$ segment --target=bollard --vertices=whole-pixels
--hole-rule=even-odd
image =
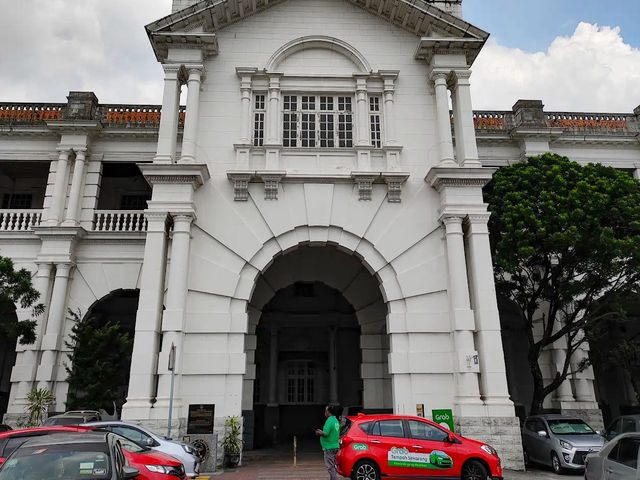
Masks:
[[[295,435],[293,438],[293,466],[296,467],[297,467],[297,438]]]

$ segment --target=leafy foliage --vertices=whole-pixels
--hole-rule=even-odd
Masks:
[[[539,411],[546,396],[559,387],[570,373],[572,356],[605,322],[623,316],[622,300],[637,293],[640,276],[640,184],[628,174],[600,164],[581,165],[558,155],[546,154],[499,170],[484,192],[492,215],[489,225],[497,291],[516,305],[527,328],[529,343],[529,361],[534,383],[533,413]],[[560,341],[566,342],[568,355],[553,380],[545,385],[538,360],[544,348]]]
[[[133,343],[128,333],[122,331],[120,324],[108,322],[102,326],[98,319],[90,316],[80,319],[80,313],[69,310],[69,315],[75,323],[70,335],[71,341],[66,343],[67,347],[71,349],[69,358],[71,365],[64,365],[68,374],[69,392],[66,405],[68,409],[76,409],[83,408],[87,409],[111,408],[113,402],[122,403],[124,393],[120,387],[128,374],[130,357]]]
[[[49,390],[45,389],[33,389],[27,396],[27,401],[26,410],[29,416],[27,427],[37,427],[43,424],[49,407],[55,400],[55,398]]]
[[[224,438],[222,443],[223,449],[226,454],[239,454],[241,451],[243,442],[241,438],[241,426],[239,417],[235,416],[236,417],[228,417],[225,423],[226,430]]]
[[[33,319],[17,321],[12,313],[14,304],[24,309],[31,308],[33,317],[38,317],[44,310],[44,305],[36,303],[41,294],[32,286],[31,273],[24,268],[16,271],[12,259],[0,256],[0,335],[12,338],[20,338],[19,343],[24,344],[32,344],[36,341],[35,322]]]

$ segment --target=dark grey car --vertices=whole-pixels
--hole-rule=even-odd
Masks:
[[[610,425],[605,429],[604,435],[607,440],[610,440],[620,434],[625,433],[640,432],[640,414],[636,414],[634,415],[624,415],[619,417],[612,421]]]
[[[567,416],[549,414],[528,417],[525,421],[522,431],[523,446],[525,457],[525,463],[533,462],[550,466],[557,474],[565,470],[584,470],[584,458],[590,453],[600,451],[604,443],[604,438],[581,419]]]

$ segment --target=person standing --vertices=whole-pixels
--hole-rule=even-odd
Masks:
[[[320,441],[324,457],[324,462],[330,477],[330,480],[338,480],[338,478],[336,463],[336,459],[339,448],[339,444],[340,424],[331,406],[325,406],[325,414],[326,420],[322,429],[316,429],[315,434],[320,437]]]

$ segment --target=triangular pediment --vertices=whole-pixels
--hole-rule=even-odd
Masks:
[[[203,0],[195,4],[173,13],[145,26],[159,61],[169,44],[209,44],[209,54],[216,53],[215,33],[250,16],[287,1],[288,0]],[[427,38],[439,41],[453,42],[457,45],[464,43],[465,47],[479,51],[490,34],[467,22],[428,3],[424,0],[344,0],[382,19],[423,39]]]

